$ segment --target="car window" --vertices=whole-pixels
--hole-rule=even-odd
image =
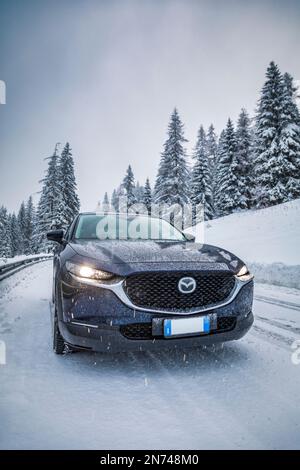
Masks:
[[[112,240],[173,240],[182,241],[186,239],[181,232],[169,223],[162,219],[139,215],[135,216],[115,214],[97,215],[88,214],[80,216],[75,233],[75,239],[103,240],[107,239]]]

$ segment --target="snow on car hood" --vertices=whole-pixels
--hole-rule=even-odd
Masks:
[[[79,256],[92,259],[99,265],[111,269],[112,265],[116,265],[114,271],[124,274],[143,270],[198,269],[230,270],[236,273],[242,265],[242,261],[231,253],[223,249],[209,245],[201,244],[190,242],[173,242],[112,240],[98,241],[83,241],[81,240],[70,243],[71,247]]]

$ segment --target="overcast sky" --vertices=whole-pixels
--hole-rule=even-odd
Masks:
[[[10,210],[17,210],[21,201],[40,189],[39,182],[46,167],[44,159],[52,153],[55,143],[69,141],[73,150],[79,193],[83,210],[94,210],[98,200],[119,184],[129,163],[131,163],[136,177],[142,184],[148,175],[152,183],[155,177],[171,111],[176,106],[185,125],[188,152],[194,144],[197,130],[201,123],[207,127],[212,121],[219,133],[229,116],[236,120],[242,105],[253,113],[268,62],[275,60],[283,71],[289,71],[295,78],[300,79],[299,45],[300,41],[300,0],[275,1],[215,0],[182,1],[146,0],[131,1],[71,0],[0,0],[0,79],[7,83],[6,105],[0,105],[0,202]]]

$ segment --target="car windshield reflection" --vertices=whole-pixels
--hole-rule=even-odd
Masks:
[[[80,215],[75,232],[75,240],[149,240],[172,241],[184,241],[185,237],[179,230],[165,220],[141,215],[134,215],[106,214],[102,215],[98,214],[89,214],[85,215]]]

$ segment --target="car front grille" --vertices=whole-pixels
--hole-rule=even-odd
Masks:
[[[129,339],[136,340],[150,340],[155,338],[152,334],[152,324],[148,322],[149,323],[139,323],[124,325],[120,327],[120,331],[123,336]],[[210,332],[210,334],[220,333],[229,331],[233,330],[236,324],[236,318],[231,316],[232,317],[219,317],[217,320],[217,329]],[[164,337],[162,333],[160,337]]]
[[[140,323],[136,324],[132,324],[121,326],[120,329],[122,335],[129,339],[153,339],[152,334],[152,324],[150,323]]]
[[[124,289],[131,302],[138,307],[168,311],[180,311],[182,312],[211,305],[217,304],[225,300],[230,296],[235,284],[235,279],[233,273],[227,272],[161,272],[141,273],[128,276],[124,284]],[[184,277],[192,277],[196,282],[196,288],[194,292],[190,293],[181,293],[178,288],[178,281]]]

